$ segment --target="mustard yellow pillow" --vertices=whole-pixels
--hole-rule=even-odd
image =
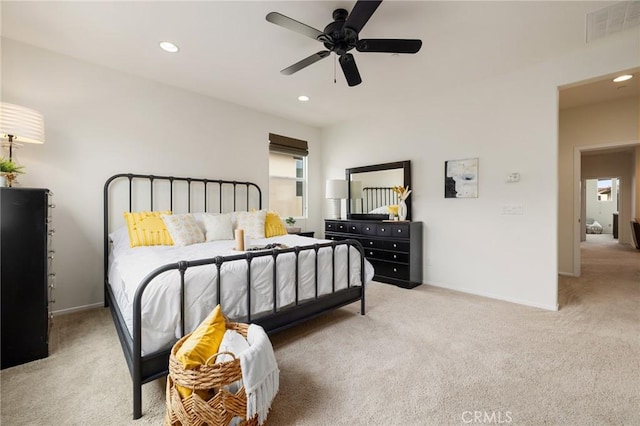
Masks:
[[[170,215],[172,211],[163,211],[157,212],[144,211],[140,212],[123,212],[129,235],[131,247],[161,245],[173,245],[173,241],[162,218],[162,214]]]
[[[226,331],[225,319],[219,304],[214,309],[192,333],[184,342],[175,355],[177,360],[182,364],[185,369],[193,369],[206,363],[209,358],[217,353],[221,342]],[[182,398],[185,398],[191,394],[193,390],[177,385],[175,386]],[[215,363],[215,358],[209,363]],[[204,395],[199,395],[205,399]]]
[[[265,221],[265,236],[266,238],[283,235],[287,235],[287,231],[285,226],[277,212],[271,211],[267,211]]]
[[[184,342],[176,353],[176,359],[183,364],[184,369],[193,369],[200,365],[205,364],[208,359],[217,352],[223,337],[226,330],[225,320],[219,304],[192,333]]]

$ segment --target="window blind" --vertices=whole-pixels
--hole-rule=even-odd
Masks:
[[[269,148],[270,152],[275,152],[300,156],[308,156],[308,145],[307,141],[292,138],[280,135],[269,133]]]

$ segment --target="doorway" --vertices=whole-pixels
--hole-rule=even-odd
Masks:
[[[582,195],[583,202],[582,203],[583,209],[581,217],[585,225],[581,237],[581,241],[588,241],[596,238],[599,240],[618,240],[618,231],[620,203],[619,183],[620,179],[617,177],[600,177],[593,179],[584,179]]]

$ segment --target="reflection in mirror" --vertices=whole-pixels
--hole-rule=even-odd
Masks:
[[[393,192],[392,187],[397,186],[401,186],[404,182],[402,169],[393,169],[391,170],[384,170],[351,174],[351,213],[389,214],[388,205],[397,205],[399,201],[396,193]]]
[[[346,170],[346,178],[350,183],[349,192],[350,196],[347,205],[348,219],[361,219],[380,220],[389,218],[389,206],[398,205],[399,201],[397,195],[392,188],[396,186],[410,186],[411,178],[410,161],[397,162],[352,168]],[[410,218],[410,199],[407,199],[408,214],[406,218]]]

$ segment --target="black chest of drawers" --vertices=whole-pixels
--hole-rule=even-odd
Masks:
[[[1,331],[1,365],[2,369],[49,356],[48,355],[48,278],[48,207],[49,191],[45,189],[17,188],[0,188],[0,225]]]
[[[364,249],[366,258],[375,268],[374,280],[397,285],[406,288],[412,288],[422,284],[422,249],[423,245],[422,234],[422,222],[390,222],[355,220],[325,220],[325,238],[331,240],[355,239],[361,243]]]

